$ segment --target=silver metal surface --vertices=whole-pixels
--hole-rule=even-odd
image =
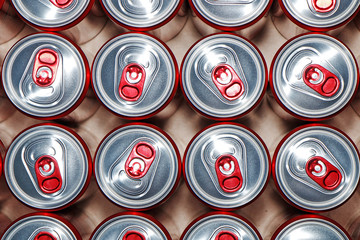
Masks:
[[[291,16],[300,23],[305,25],[309,27],[321,29],[322,28],[330,28],[335,27],[349,19],[352,15],[356,12],[360,5],[360,0],[330,0],[330,2],[334,2],[335,7],[331,10],[323,12],[316,11],[315,6],[313,2],[318,2],[315,0],[282,0],[282,4]]]
[[[97,182],[100,188],[107,197],[115,203],[126,208],[137,209],[142,209],[151,207],[159,203],[168,196],[176,184],[179,172],[179,167],[178,158],[176,150],[167,137],[152,127],[147,125],[137,124],[122,127],[116,130],[106,137],[98,148],[94,163],[95,174]],[[127,160],[130,159],[132,152],[140,142],[144,142],[154,147],[154,159],[145,175],[139,178],[132,177],[127,171]]]
[[[256,198],[266,184],[269,176],[269,161],[266,148],[258,138],[250,131],[238,125],[230,124],[220,124],[211,127],[200,133],[189,145],[185,157],[184,170],[187,182],[191,189],[195,194],[200,199],[211,206],[224,209],[241,207]],[[231,155],[237,160],[243,180],[241,188],[236,191],[231,192],[227,192],[222,188],[216,173],[216,163],[222,155]]]
[[[128,26],[134,28],[146,28],[155,27],[163,22],[171,16],[175,11],[178,7],[181,1],[179,0],[114,0],[101,0],[103,5],[110,16],[120,23]]]
[[[333,223],[323,219],[314,217],[304,217],[306,218],[299,219],[291,223],[283,228],[277,235],[272,238],[275,240],[301,240],[305,239],[328,240],[351,240],[347,236],[338,226]]]
[[[61,8],[52,3],[50,0],[11,0],[14,6],[21,16],[30,23],[43,28],[57,28],[64,27],[72,23],[80,17],[85,11],[88,7],[91,1],[89,0],[72,0],[71,4],[64,8]]]
[[[261,98],[265,88],[267,71],[260,52],[248,41],[236,35],[228,34],[218,34],[207,37],[198,42],[188,53],[184,59],[182,64],[181,83],[186,96],[193,106],[201,112],[209,116],[217,118],[230,118],[243,114],[252,108]],[[214,69],[221,64],[225,64],[231,67],[243,84],[243,94],[236,99],[230,99],[223,95],[212,79]]]
[[[261,238],[252,227],[248,223],[237,217],[233,215],[227,214],[216,213],[209,216],[205,216],[193,224],[186,232],[181,240],[201,240],[199,239],[213,240],[218,239],[217,236],[222,232],[229,232],[238,238],[225,238],[223,239],[256,240],[260,240]]]
[[[309,126],[300,129],[289,136],[282,144],[277,153],[274,172],[276,177],[276,181],[284,195],[294,204],[306,210],[319,211],[328,210],[340,205],[348,199],[355,190],[358,184],[360,175],[360,167],[359,158],[356,148],[346,136],[334,129],[324,126]],[[307,163],[310,158],[319,156],[324,158],[332,165],[337,168],[342,177],[338,186],[333,189],[326,189],[307,174],[306,169]]]
[[[58,35],[49,33],[38,33],[27,36],[15,44],[9,51],[4,61],[2,69],[2,79],[4,88],[8,97],[15,106],[23,112],[32,116],[46,118],[55,117],[67,111],[71,110],[80,98],[81,94],[85,91],[88,82],[85,62],[77,48],[65,39]],[[57,53],[59,62],[55,79],[51,85],[47,86],[41,86],[37,85],[32,75],[33,74],[37,53],[44,49],[49,49]]]
[[[72,134],[59,126],[53,125],[40,125],[31,128],[20,134],[11,144],[7,152],[4,165],[4,174],[8,185],[13,194],[22,202],[32,207],[40,209],[49,210],[64,207],[76,198],[86,185],[90,168],[87,153],[80,141]],[[56,192],[51,193],[47,193],[43,191],[41,183],[39,180],[36,165],[41,156],[52,156],[57,162],[61,177],[58,177],[62,184]]]
[[[273,61],[272,77],[273,89],[280,102],[290,111],[300,117],[315,119],[328,117],[338,112],[347,105],[354,94],[358,83],[358,73],[356,61],[348,48],[342,43],[329,35],[312,33],[300,36],[287,43],[280,51]],[[306,84],[304,78],[304,70],[313,63],[321,66],[336,76],[339,82],[337,91],[328,96],[324,96]],[[314,82],[314,87],[318,84]]]
[[[146,240],[167,240],[168,238],[160,227],[155,223],[149,219],[141,215],[129,214],[125,214],[123,215],[115,216],[101,225],[92,236],[91,240],[123,239],[126,240],[128,239],[124,237],[128,231],[132,231],[137,232],[143,235]]]
[[[98,97],[104,105],[112,111],[120,115],[127,117],[144,117],[154,113],[158,110],[168,101],[176,86],[177,78],[176,67],[171,55],[163,44],[148,35],[140,33],[124,34],[114,38],[108,42],[101,48],[96,57],[93,64],[92,75],[93,87]],[[138,99],[134,101],[129,101],[121,97],[119,92],[119,88],[124,70],[129,64],[137,64],[143,68],[145,77],[143,90]]]
[[[198,13],[204,18],[211,23],[223,27],[238,27],[243,26],[249,24],[258,18],[266,9],[270,3],[270,0],[191,0],[191,2]]]
[[[10,227],[4,234],[1,239],[4,240],[33,240],[36,236],[42,232],[50,234],[57,239],[66,240],[77,240],[77,237],[67,225],[61,221],[51,216],[42,215],[38,215],[28,216],[13,223]]]

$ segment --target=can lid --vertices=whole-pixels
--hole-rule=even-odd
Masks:
[[[19,134],[13,141],[7,151],[4,166],[4,174],[8,185],[13,194],[21,201],[27,205],[34,208],[48,210],[57,210],[65,207],[77,199],[84,191],[89,181],[91,172],[91,161],[89,158],[90,154],[85,144],[78,136],[59,125],[51,124],[41,124],[32,127]]]
[[[154,114],[161,109],[170,101],[174,94],[177,87],[178,79],[177,66],[170,50],[163,43],[147,34],[141,33],[126,33],[113,38],[102,47],[97,54],[93,63],[92,74],[92,79],[93,89],[102,103],[109,109],[115,113],[124,117],[133,118],[145,118]]]
[[[278,146],[274,155],[273,166],[273,173],[275,182],[282,193],[291,203],[305,211],[323,211],[331,209],[340,205],[346,201],[353,193],[358,185],[360,174],[360,167],[358,151],[352,141],[345,135],[337,129],[324,125],[307,125],[298,128],[287,135]]]
[[[140,123],[128,124],[114,130],[103,139],[97,150],[94,165],[95,176],[98,184],[105,196],[115,203],[123,207],[131,209],[145,209],[153,207],[163,201],[172,193],[178,182],[180,175],[180,163],[178,150],[171,139],[163,132],[151,125]]]
[[[299,118],[306,119],[322,119],[331,117],[343,109],[353,97],[357,90],[359,77],[357,63],[351,52],[343,43],[328,35],[319,33],[309,33],[294,38],[290,40],[282,46],[275,56],[272,63],[270,76],[271,78],[271,87],[274,94],[281,106],[294,115]]]
[[[224,33],[209,36],[202,39],[192,46],[186,55],[182,63],[181,74],[181,86],[183,91],[189,102],[193,105],[195,109],[209,117],[227,119],[235,118],[245,114],[253,108],[260,100],[264,94],[267,84],[267,69],[262,55],[255,45],[241,37],[234,34]]]
[[[188,185],[191,191],[200,199],[212,207],[219,209],[231,209],[240,207],[249,203],[253,200],[261,193],[269,178],[270,166],[269,153],[263,141],[252,131],[238,124],[222,123],[212,125],[196,135],[189,144],[184,156],[184,174]]]
[[[28,36],[20,40],[10,49],[5,58],[2,69],[2,79],[4,88],[7,95],[13,104],[21,111],[33,117],[51,119],[57,118],[71,111],[82,99],[85,95],[90,81],[87,61],[83,56],[81,50],[59,34],[51,33],[37,33]]]

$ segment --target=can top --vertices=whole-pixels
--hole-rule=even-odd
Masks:
[[[123,240],[144,239],[170,240],[171,239],[168,232],[166,230],[162,225],[146,214],[126,212],[111,217],[99,225],[92,235],[91,240],[116,239]]]
[[[158,129],[150,125],[139,123],[125,125],[113,131],[104,138],[97,151],[94,163],[94,170],[96,179],[99,186],[105,196],[115,203],[125,208],[132,209],[147,209],[155,206],[163,201],[172,193],[178,182],[180,175],[180,163],[178,150],[170,138]]]
[[[47,213],[36,213],[27,215],[15,221],[6,231],[3,235],[1,239],[6,240],[31,239],[56,239],[77,240],[81,239],[80,235],[73,226],[63,220],[63,219],[56,215]]]
[[[330,0],[326,1],[314,0],[283,0],[279,1],[283,9],[288,13],[290,18],[300,25],[310,30],[314,30],[321,31],[333,29],[343,24],[351,19],[355,15],[359,8],[360,4],[360,0]]]
[[[85,14],[86,14],[86,10],[90,7],[93,1],[91,0],[27,0],[11,0],[14,6],[22,18],[23,18],[31,24],[36,26],[42,29],[51,30],[57,30],[65,28],[70,27],[74,21],[80,18]]]
[[[268,150],[260,138],[253,132],[237,124],[216,124],[205,129],[195,136],[188,146],[184,156],[184,174],[190,189],[197,197],[212,207],[219,209],[231,209],[240,207],[249,203],[253,200],[261,193],[269,178],[270,166]]]
[[[9,51],[4,60],[2,71],[2,77],[3,85],[7,95],[13,104],[21,111],[33,117],[51,119],[57,118],[71,111],[81,100],[84,97],[90,82],[89,75],[89,70],[86,59],[84,59],[81,50],[59,34],[51,33],[37,33],[28,36],[17,42]]]
[[[270,0],[191,0],[190,3],[194,11],[203,19],[212,25],[214,25],[218,28],[225,30],[231,30],[228,28],[241,28],[253,23],[263,16],[270,6],[272,1]]]
[[[30,128],[19,134],[13,141],[8,149],[5,160],[4,167],[4,174],[8,185],[13,194],[21,201],[27,205],[34,208],[48,210],[58,210],[67,206],[77,199],[84,191],[88,183],[91,172],[91,163],[89,151],[79,136],[75,135],[59,125],[46,124],[42,124]]]
[[[212,118],[232,119],[240,116],[248,112],[258,103],[264,94],[267,83],[267,69],[263,57],[256,46],[238,35],[225,33],[208,36],[202,39],[194,45],[188,52],[182,63],[181,76],[181,87],[189,102],[200,112]]]
[[[248,221],[237,215],[232,213],[225,213],[215,212],[210,214],[206,214],[191,223],[184,232],[180,239],[183,240],[190,240],[207,239],[211,240],[228,239],[234,240],[238,239],[249,240],[260,240],[262,239],[255,227],[251,225]]]
[[[135,30],[147,30],[155,28],[164,23],[174,16],[181,6],[183,0],[172,0],[170,1],[164,0],[100,0],[104,8],[110,15],[114,20],[130,29]]]
[[[149,117],[166,106],[173,96],[177,87],[178,81],[177,65],[171,51],[161,42],[147,34],[141,33],[126,33],[113,38],[102,47],[97,54],[94,61],[92,71],[92,80],[93,88],[98,97],[105,106],[115,113],[124,117],[139,119]]]
[[[358,151],[350,139],[338,130],[334,128],[324,125],[308,125],[296,129],[285,137],[278,146],[275,153],[273,163],[273,173],[277,186],[288,200],[296,206],[306,211],[323,211],[331,209],[338,206],[346,201],[353,193],[358,185],[360,174],[360,167]]]
[[[350,236],[338,224],[331,220],[327,218],[322,216],[312,215],[304,215],[302,216],[293,218],[281,226],[273,236],[271,239],[274,240],[284,240],[288,239],[295,240],[299,240],[304,239],[304,235],[309,239],[315,239],[338,240],[351,240]]]
[[[334,115],[344,108],[352,98],[355,93],[358,86],[358,81],[359,75],[356,61],[349,49],[342,43],[336,39],[328,35],[319,33],[309,33],[293,38],[283,45],[274,57],[271,68],[271,87],[274,94],[281,106],[298,118],[316,120],[328,118]]]

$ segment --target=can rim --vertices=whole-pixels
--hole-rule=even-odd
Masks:
[[[190,0],[188,1],[191,8],[196,15],[198,17],[204,22],[210,26],[217,29],[224,31],[236,31],[241,30],[247,28],[261,20],[266,14],[269,10],[272,4],[273,0],[269,0],[268,3],[268,4],[261,14],[257,17],[251,21],[243,25],[231,27],[223,25],[216,24],[208,20],[203,16],[200,13],[196,8],[194,4],[193,5],[193,0]]]
[[[327,27],[316,27],[304,24],[293,17],[288,11],[283,3],[283,0],[278,0],[278,2],[283,12],[284,12],[288,19],[289,19],[298,26],[307,30],[311,31],[324,32],[336,29],[347,24],[357,15],[360,10],[360,4],[359,6],[355,12],[348,18],[342,22],[333,26]]]
[[[107,199],[113,204],[122,208],[128,211],[135,211],[133,212],[146,211],[155,208],[167,201],[175,192],[179,185],[181,175],[181,159],[179,151],[174,141],[165,131],[158,127],[154,125],[148,123],[140,122],[132,122],[125,124],[115,128],[105,135],[105,136],[100,142],[97,148],[94,156],[93,171],[93,175],[98,188],[103,195]],[[176,156],[176,160],[178,167],[177,175],[175,180],[174,185],[167,195],[162,200],[155,204],[151,206],[143,208],[132,208],[123,206],[116,203],[107,196],[103,191],[99,184],[98,179],[96,176],[95,171],[97,164],[96,159],[102,145],[107,139],[110,135],[119,130],[126,127],[133,126],[139,126],[148,127],[157,131],[161,133],[171,144],[175,152]]]
[[[82,14],[78,15],[80,16],[78,17],[67,24],[57,27],[47,27],[43,26],[33,23],[25,18],[26,17],[22,16],[15,6],[13,2],[13,0],[9,1],[11,2],[12,7],[16,10],[17,16],[21,18],[21,19],[29,25],[43,31],[52,31],[52,32],[65,30],[72,27],[76,25],[84,19],[90,11],[95,1],[96,0],[89,0],[89,3],[85,10],[84,10]],[[6,0],[2,0],[4,1]],[[1,7],[1,3],[0,5]]]
[[[270,67],[269,76],[269,80],[271,92],[273,96],[276,101],[281,107],[281,108],[294,117],[303,121],[308,121],[317,122],[330,119],[341,113],[343,111],[348,107],[356,96],[359,87],[359,83],[360,75],[358,63],[353,53],[347,45],[343,42],[337,38],[325,33],[321,32],[307,32],[309,33],[304,33],[293,37],[288,40],[278,49],[273,58]],[[319,118],[313,117],[307,117],[299,115],[293,112],[284,105],[278,97],[275,91],[275,85],[274,87],[275,78],[273,77],[274,69],[275,62],[282,50],[294,40],[307,35],[311,36],[312,35],[319,35],[329,37],[334,39],[344,46],[345,49],[347,49],[355,64],[355,71],[357,75],[356,78],[356,82],[353,94],[349,99],[347,103],[340,109],[330,115]]]
[[[207,217],[214,216],[224,215],[227,216],[231,216],[239,219],[246,223],[249,227],[251,227],[254,232],[255,232],[259,239],[260,240],[262,240],[262,237],[260,233],[253,223],[252,225],[252,223],[249,220],[244,217],[232,212],[214,211],[215,212],[210,212],[199,216],[195,219],[190,222],[185,229],[182,234],[180,238],[180,240],[183,240],[185,236],[185,235],[190,229],[192,227],[199,221]]]
[[[333,220],[327,217],[321,215],[311,214],[304,214],[302,215],[296,216],[288,220],[284,223],[280,225],[274,233],[271,238],[271,240],[275,240],[278,234],[289,225],[299,220],[306,219],[313,219],[311,218],[317,219],[324,220],[329,222],[333,224],[341,230],[347,237],[350,240],[352,239],[349,234],[340,224]]]
[[[242,124],[233,122],[219,122],[210,125],[202,129],[194,135],[188,144],[183,155],[182,166],[182,174],[184,178],[187,187],[191,194],[202,203],[214,210],[227,212],[228,211],[233,211],[243,207],[247,206],[255,201],[265,190],[269,182],[270,177],[271,173],[271,159],[269,151],[265,143],[261,137],[253,130]],[[252,200],[240,206],[231,208],[223,208],[214,206],[200,199],[192,189],[189,184],[185,169],[186,157],[188,153],[190,147],[197,137],[207,130],[214,127],[218,126],[222,126],[220,125],[226,125],[235,126],[243,128],[251,133],[260,141],[263,146],[266,153],[269,168],[265,179],[265,183],[261,190]]]
[[[209,119],[217,121],[230,121],[235,120],[242,117],[246,115],[256,108],[260,104],[264,97],[268,85],[269,79],[268,68],[264,57],[260,50],[256,45],[246,38],[237,34],[229,32],[222,32],[220,33],[216,33],[205,36],[196,41],[186,52],[182,60],[180,68],[180,74],[179,78],[180,78],[179,84],[183,95],[186,101],[191,108],[201,115]],[[260,57],[262,63],[264,67],[264,84],[263,89],[256,102],[249,109],[242,113],[231,117],[217,117],[209,115],[203,112],[194,105],[189,99],[185,92],[183,84],[184,80],[182,76],[184,69],[185,60],[188,56],[191,51],[202,41],[207,38],[215,36],[218,35],[223,35],[221,36],[231,35],[239,38],[244,40],[250,44],[256,50]]]
[[[140,212],[129,211],[125,211],[125,212],[118,213],[110,216],[108,217],[99,224],[97,226],[92,233],[89,239],[90,240],[92,239],[95,234],[100,228],[102,226],[107,222],[117,217],[129,215],[127,216],[139,216],[151,221],[158,227],[161,229],[166,236],[167,240],[171,240],[171,237],[169,233],[165,227],[156,219],[152,216],[151,215]]]
[[[114,22],[124,28],[134,31],[139,31],[141,32],[146,31],[150,31],[159,28],[172,20],[178,13],[185,1],[186,0],[179,0],[179,2],[173,13],[172,13],[166,18],[159,23],[152,26],[146,27],[135,27],[121,22],[111,15],[107,10],[103,2],[105,0],[99,0],[100,4],[101,4],[102,8],[108,17]]]
[[[144,32],[126,32],[117,35],[108,40],[100,47],[95,56],[92,63],[90,75],[91,79],[91,85],[92,89],[96,89],[94,87],[94,80],[93,76],[94,70],[95,59],[97,59],[101,50],[111,41],[121,36],[129,34],[134,34],[145,35],[158,41],[160,45],[161,45],[166,49],[170,56],[172,61],[173,61],[175,73],[174,71],[174,86],[171,93],[168,98],[164,103],[163,105],[153,112],[146,114],[142,116],[136,116],[132,117],[123,115],[115,112],[109,108],[103,103],[98,95],[98,93],[94,90],[95,95],[97,99],[105,108],[116,116],[129,120],[143,120],[151,117],[155,115],[164,109],[173,99],[176,93],[179,83],[179,70],[177,61],[173,53],[166,43],[158,38],[148,33]]]
[[[68,132],[74,136],[77,141],[79,141],[79,142],[85,153],[86,157],[85,162],[87,162],[88,166],[87,176],[86,177],[83,188],[79,192],[71,201],[64,205],[56,208],[48,209],[37,208],[30,205],[19,199],[12,191],[6,180],[6,185],[8,189],[15,198],[21,203],[26,206],[31,208],[31,209],[43,211],[48,212],[53,212],[62,210],[70,206],[80,199],[80,197],[84,194],[90,183],[90,180],[92,176],[92,172],[93,168],[91,155],[87,145],[85,141],[83,140],[79,134],[78,134],[73,130],[66,126],[56,123],[48,122],[44,122],[46,123],[41,123],[33,125],[22,130],[14,137],[9,146],[10,146],[11,146],[16,139],[25,132],[36,127],[49,126],[51,126],[59,128]],[[4,159],[6,159],[7,154],[8,156],[9,147],[6,151]],[[6,163],[4,160],[3,169],[5,169],[5,165]]]
[[[70,43],[78,52],[81,57],[81,59],[84,64],[85,69],[84,70],[85,74],[84,75],[84,86],[82,91],[78,98],[73,105],[63,112],[52,116],[45,116],[43,117],[30,114],[19,108],[13,103],[9,97],[8,93],[4,90],[5,93],[11,104],[18,110],[26,116],[40,120],[44,120],[48,121],[58,119],[64,117],[74,111],[82,102],[85,98],[90,85],[91,78],[89,64],[87,59],[84,53],[80,47],[76,43],[66,36],[56,32],[36,32],[27,35],[16,41],[16,43],[9,49],[4,58],[1,68],[1,76],[0,74],[1,87],[4,89],[4,80],[3,76],[4,64],[5,60],[9,57],[10,52],[19,42],[24,40],[24,39],[38,34],[43,35],[54,35],[64,39]]]
[[[29,213],[22,216],[13,221],[9,224],[1,235],[1,237],[2,239],[5,234],[13,225],[26,218],[36,216],[44,216],[53,218],[61,222],[67,226],[72,232],[75,236],[77,240],[82,240],[82,238],[80,234],[74,225],[73,225],[66,219],[65,218],[53,213],[45,212],[32,212],[34,213]]]
[[[360,153],[358,149],[353,141],[346,133],[341,130],[337,128],[327,124],[317,123],[309,123],[311,124],[307,124],[299,126],[289,132],[281,139],[276,148],[273,155],[271,167],[272,177],[274,181],[277,191],[282,197],[288,203],[292,206],[302,211],[308,212],[311,213],[318,213],[325,212],[331,210],[337,209],[338,208],[344,204],[353,196],[360,184],[359,180],[354,189],[355,189],[352,194],[350,194],[348,198],[340,204],[337,205],[328,209],[320,210],[314,210],[301,207],[294,203],[283,193],[277,180],[275,167],[276,169],[276,160],[280,149],[284,143],[286,141],[294,134],[302,130],[302,129],[314,127],[322,127],[331,129],[336,131],[343,135],[349,142],[352,146],[353,146],[358,158],[360,158]]]

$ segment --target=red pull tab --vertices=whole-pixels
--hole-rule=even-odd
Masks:
[[[145,176],[154,160],[156,155],[156,151],[154,147],[150,144],[146,142],[140,142],[135,145],[130,154],[126,162],[125,163],[125,169],[128,175],[133,178],[141,178]]]
[[[238,237],[233,233],[229,231],[221,231],[220,234],[219,232],[215,238],[215,240],[238,240]]]
[[[122,239],[123,240],[146,240],[146,237],[145,239],[144,235],[137,231],[129,231],[127,232],[126,232]]]
[[[36,55],[33,70],[32,76],[34,81],[38,86],[42,87],[46,87],[51,85],[54,81],[57,73],[59,62],[59,57],[57,52],[53,50],[49,49],[41,49]]]
[[[131,63],[125,67],[122,73],[122,74],[119,87],[119,91],[120,97],[127,101],[137,101],[140,97],[142,93],[145,81],[146,73],[144,68],[140,65],[136,63]]]
[[[336,2],[336,0],[312,0],[312,4],[314,8],[317,12],[324,13],[330,12],[331,11],[335,8]]]
[[[234,100],[238,99],[244,92],[244,85],[242,81],[231,66],[224,64],[220,64],[213,69],[212,75],[212,79],[214,83],[224,98],[231,101]]]
[[[305,83],[311,88],[323,96],[330,97],[334,95],[338,90],[340,86],[340,82],[336,75],[332,73],[320,65],[314,64],[311,65],[307,66],[304,72],[303,78]]]
[[[72,0],[50,0],[50,2],[54,4],[56,7],[64,9],[63,8],[69,7],[68,6],[74,1]]]
[[[220,186],[223,190],[224,191],[229,193],[237,191],[241,188],[243,181],[242,175],[240,171],[239,165],[235,157],[231,155],[221,155],[217,160],[215,164],[216,172],[217,176]]]
[[[56,240],[58,239],[51,234],[47,232],[41,232],[39,233],[35,236],[34,240]]]
[[[317,183],[323,188],[327,190],[332,190],[336,189],[339,185],[342,179],[342,176],[339,170],[325,159],[324,158],[319,156],[316,156],[309,159],[306,165],[306,171],[307,175]]]
[[[60,190],[62,185],[62,179],[59,167],[57,162],[53,157],[46,155],[41,157],[36,161],[35,166],[35,170],[38,183],[41,190],[45,193],[49,194],[54,193]]]

